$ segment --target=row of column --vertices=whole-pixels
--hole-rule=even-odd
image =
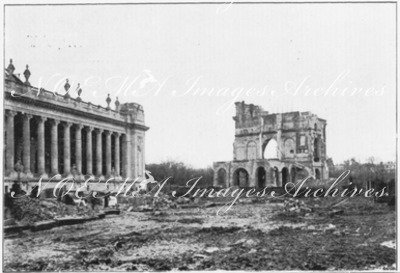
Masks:
[[[119,173],[120,169],[120,137],[123,137],[120,133],[108,131],[78,124],[73,124],[69,122],[60,122],[64,126],[63,135],[63,148],[64,170],[64,175],[67,176],[71,175],[71,149],[70,132],[71,126],[75,126],[75,160],[76,170],[79,175],[82,174],[82,136],[81,131],[83,128],[87,131],[86,138],[86,163],[87,175],[95,175],[101,177],[103,174],[102,169],[102,133],[104,132],[106,136],[105,155],[106,153],[106,176],[109,177],[112,175],[116,177],[126,176],[127,165],[126,154],[126,149],[122,150],[122,158],[123,162],[122,174]],[[7,176],[14,172],[14,154],[15,150],[14,137],[14,118],[17,113],[13,111],[6,111],[6,118],[7,141],[6,150],[6,168]],[[30,120],[33,116],[29,114],[23,114],[23,124],[22,128],[23,146],[23,151],[22,160],[24,168],[23,172],[29,177],[33,176],[30,169],[31,164],[30,141]],[[47,176],[45,169],[45,125],[46,117],[38,117],[37,133],[38,143],[38,172],[39,176]],[[51,171],[52,175],[59,175],[58,156],[58,130],[59,120],[51,119]],[[92,145],[92,131],[96,132],[96,169],[94,173],[92,168],[93,164]],[[114,173],[112,173],[112,161],[111,134],[115,135],[114,162]]]

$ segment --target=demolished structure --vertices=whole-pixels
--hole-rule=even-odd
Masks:
[[[328,179],[329,175],[326,159],[326,130],[327,122],[314,114],[305,112],[270,113],[255,105],[242,102],[235,102],[236,114],[233,118],[235,122],[235,139],[233,145],[233,161],[223,162],[217,162],[213,163],[214,175],[214,186],[228,187],[232,186],[261,188],[269,186],[274,187],[282,187],[289,182],[295,182],[310,175],[316,179]]]

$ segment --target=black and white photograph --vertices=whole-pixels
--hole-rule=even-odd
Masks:
[[[218,1],[114,1],[10,0],[3,3],[3,106],[2,208],[2,272],[243,271],[279,271],[398,272],[397,250],[398,54],[398,1],[272,1],[268,2]]]

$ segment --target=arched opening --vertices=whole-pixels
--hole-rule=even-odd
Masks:
[[[319,169],[315,169],[315,177],[317,180],[321,179],[320,169],[319,171]]]
[[[290,182],[288,181],[289,179],[289,172],[288,168],[284,167],[282,170],[282,187],[284,187],[286,183]]]
[[[266,172],[264,167],[259,167],[257,170],[257,184],[258,188],[264,188],[266,185]]]
[[[226,185],[226,181],[227,173],[225,169],[222,168],[218,170],[217,174],[217,178],[218,186],[224,186]]]
[[[234,172],[233,177],[233,185],[235,186],[244,187],[248,187],[248,181],[249,177],[248,173],[245,169],[241,168],[239,168]]]
[[[292,183],[296,183],[297,181],[296,182],[297,178],[297,171],[295,167],[292,167],[291,172],[291,181]]]
[[[320,142],[319,138],[315,138],[314,143],[314,162],[319,162],[320,160]]]
[[[263,158],[266,159],[278,159],[278,145],[275,139],[270,139],[266,141],[263,146]]]
[[[248,143],[247,148],[247,158],[248,160],[252,160],[257,158],[257,144],[253,141],[252,141]]]

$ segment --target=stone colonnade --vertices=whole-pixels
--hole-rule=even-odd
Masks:
[[[6,115],[5,127],[7,136],[5,146],[5,160],[6,176],[13,176],[19,171],[29,178],[34,176],[31,167],[31,127],[30,123],[31,119],[36,119],[37,149],[37,174],[40,177],[45,177],[59,175],[67,177],[73,175],[78,175],[83,178],[83,175],[87,175],[107,178],[112,177],[126,177],[128,168],[127,151],[127,138],[126,134],[83,125],[57,119],[33,115],[25,113],[7,110]],[[16,147],[15,124],[15,118],[17,114],[22,116],[22,157],[20,158],[24,169],[16,170],[16,164],[15,151]],[[50,174],[46,173],[45,163],[46,161],[45,140],[45,122],[51,126],[50,133],[50,158],[48,159],[50,163]],[[62,159],[63,165],[63,173],[60,175],[59,156],[59,150],[60,126],[62,127],[63,151]],[[86,149],[82,152],[82,131],[86,130]],[[82,154],[85,153],[86,163],[85,161],[86,173],[82,174]],[[104,154],[106,163],[105,174],[103,171],[103,158]],[[95,135],[96,143],[92,143],[92,131]],[[71,140],[71,128],[74,128],[75,134]],[[105,146],[102,142],[102,135],[105,134]],[[71,165],[72,156],[74,157],[74,169]],[[111,136],[114,135],[114,141],[112,146]],[[93,171],[93,162],[97,163]],[[96,155],[92,154],[95,147]],[[74,152],[73,156],[71,153],[72,149]],[[76,145],[71,149],[72,144]],[[120,142],[122,145],[122,150],[120,147]]]

